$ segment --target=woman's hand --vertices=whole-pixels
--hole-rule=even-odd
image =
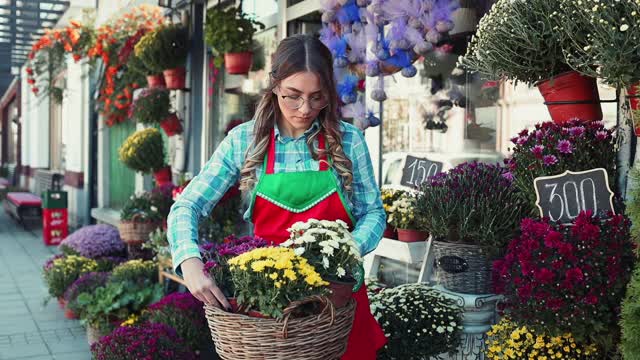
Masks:
[[[186,285],[193,296],[205,303],[220,308],[231,310],[231,306],[222,292],[213,279],[212,279],[203,272],[204,266],[203,262],[197,258],[190,258],[181,263],[181,267]]]

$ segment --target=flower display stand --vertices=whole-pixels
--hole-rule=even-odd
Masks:
[[[164,285],[165,281],[170,280],[182,285],[186,286],[184,279],[176,274],[173,270],[172,261],[170,257],[158,257],[158,277],[160,285]]]
[[[463,309],[463,338],[460,347],[455,355],[450,356],[446,354],[441,354],[438,359],[458,360],[477,359],[485,359],[484,353],[486,338],[486,334],[499,319],[496,310],[496,306],[502,299],[501,295],[486,294],[480,295],[466,294],[456,293],[445,289],[439,285],[432,287],[439,291],[446,297],[455,300]]]

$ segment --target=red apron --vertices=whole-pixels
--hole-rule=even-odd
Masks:
[[[355,221],[345,201],[340,187],[325,158],[320,159],[319,171],[284,172],[274,173],[275,159],[275,136],[272,130],[266,161],[266,168],[256,186],[250,207],[252,221],[254,225],[254,234],[278,245],[289,238],[288,228],[296,222],[308,220],[312,218],[319,220],[343,220],[352,230]],[[352,295],[357,303],[355,317],[346,352],[341,360],[376,360],[377,350],[385,345],[387,340],[382,330],[370,311],[369,303],[365,285]],[[325,150],[325,136],[318,136],[318,149]]]

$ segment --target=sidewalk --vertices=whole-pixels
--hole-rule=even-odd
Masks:
[[[55,252],[55,247],[47,248],[41,240],[41,230],[35,226],[31,231],[26,231],[5,213],[0,206],[0,360],[20,359],[25,360],[87,360],[91,359],[84,329],[77,320],[66,320],[55,298],[45,307],[42,302],[48,294],[41,277],[41,268],[47,258]]]

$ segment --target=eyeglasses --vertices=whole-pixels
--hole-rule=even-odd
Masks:
[[[292,110],[296,110],[301,108],[307,101],[311,109],[316,110],[321,110],[328,106],[329,104],[327,97],[321,94],[315,95],[308,99],[303,98],[302,96],[294,95],[283,95],[278,92],[280,92],[279,87],[277,92],[274,88],[274,93],[282,98],[283,104],[288,108]]]

